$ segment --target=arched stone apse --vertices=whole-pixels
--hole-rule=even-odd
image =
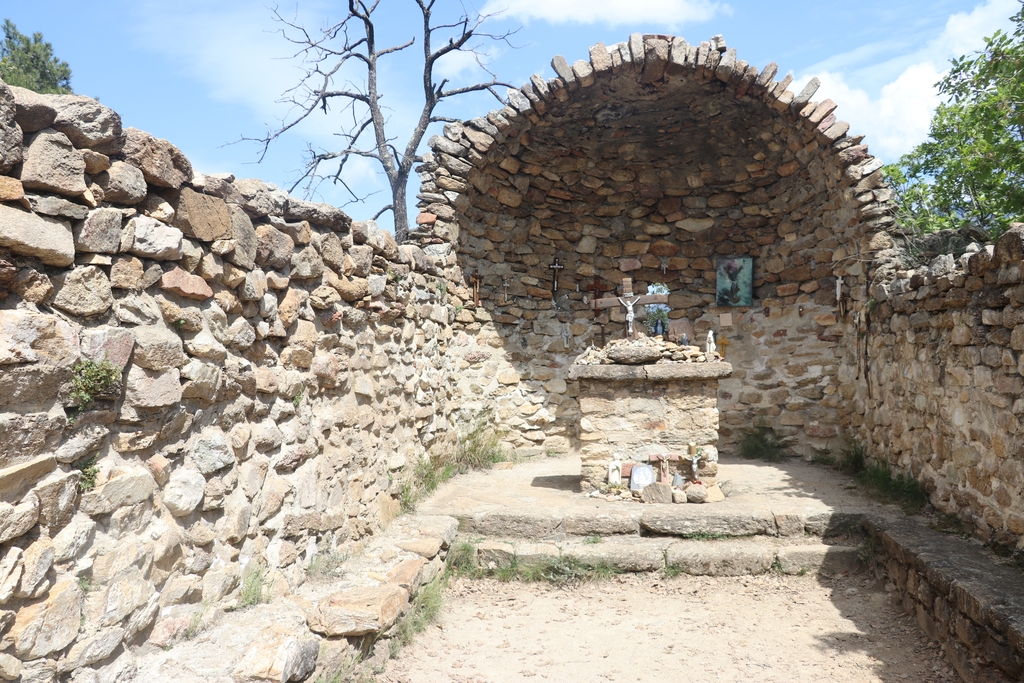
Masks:
[[[762,422],[794,440],[800,450],[822,445],[863,422],[863,353],[856,333],[863,328],[870,251],[885,241],[875,236],[892,224],[891,191],[884,186],[879,162],[835,115],[833,101],[812,102],[817,80],[796,94],[787,90],[791,77],[776,81],[775,63],[760,70],[743,62],[719,37],[695,46],[678,37],[633,34],[626,43],[590,48],[590,59],[568,64],[560,55],[552,61],[557,78],[534,77],[522,89],[509,91],[509,105],[486,116],[448,126],[430,141],[433,152],[421,167],[421,212],[410,238],[462,270],[456,319],[463,327],[453,344],[464,360],[459,392],[469,405],[493,406],[514,447],[561,451],[579,446],[580,405],[566,369],[589,346],[624,334],[622,310],[594,312],[585,300],[594,284],[608,293],[630,275],[638,292],[658,281],[670,287],[670,318],[691,320],[698,340],[714,329],[735,372],[719,385],[720,449],[731,450],[743,429]],[[750,306],[717,306],[716,258],[750,257],[753,265],[753,299]],[[478,278],[479,306],[471,288]]]

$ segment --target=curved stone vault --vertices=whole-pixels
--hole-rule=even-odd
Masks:
[[[503,385],[495,380],[502,361],[479,364],[486,382],[466,377],[470,390],[498,398],[499,417],[519,444],[558,450],[574,446],[579,409],[564,368],[590,344],[622,333],[623,314],[615,309],[597,316],[585,302],[589,286],[611,291],[628,274],[642,293],[654,281],[669,285],[671,318],[689,318],[701,340],[709,328],[724,336],[736,374],[720,388],[723,444],[728,446],[742,427],[767,418],[788,435],[802,434],[811,446],[858,422],[855,385],[841,397],[841,365],[855,378],[859,361],[852,331],[860,317],[839,315],[836,281],[842,276],[841,297],[856,305],[866,299],[866,262],[875,234],[892,224],[890,198],[877,161],[836,116],[834,101],[813,102],[817,79],[796,94],[787,89],[791,76],[778,81],[775,63],[760,70],[739,59],[720,37],[693,46],[680,37],[633,34],[626,43],[592,46],[589,59],[569,64],[559,55],[552,62],[557,78],[534,77],[519,90],[508,90],[508,106],[460,124],[450,124],[430,141],[433,152],[421,167],[421,212],[411,238],[438,254],[454,247],[467,284],[479,276],[481,306],[460,311],[461,321],[499,333],[505,359],[522,381]],[[753,306],[721,308],[715,305],[715,258],[752,256],[754,265]],[[551,297],[552,272],[558,273],[558,295]],[[721,313],[732,313],[733,326],[722,326]],[[566,267],[557,272],[550,268],[556,258]]]

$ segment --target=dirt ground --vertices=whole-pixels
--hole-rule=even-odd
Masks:
[[[680,576],[669,580],[656,575],[624,575],[574,588],[480,580],[456,579],[447,592],[442,618],[393,659],[378,680],[384,683],[495,683],[530,680],[575,681],[711,682],[734,681],[841,683],[960,681],[936,644],[928,642],[911,619],[892,606],[883,588],[861,576],[831,578],[769,575],[732,578]]]

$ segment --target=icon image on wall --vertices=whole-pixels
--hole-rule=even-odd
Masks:
[[[734,258],[719,258],[716,262],[716,306],[752,306],[752,281],[753,269],[751,257],[736,257]]]

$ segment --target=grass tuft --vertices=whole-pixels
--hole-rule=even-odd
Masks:
[[[469,429],[452,448],[418,461],[410,477],[403,482],[400,498],[403,511],[410,512],[414,510],[417,501],[435,491],[438,486],[456,475],[476,469],[488,469],[496,463],[510,460],[510,456],[502,444],[500,433],[490,425],[488,419],[490,412],[485,410],[471,421]]]
[[[908,515],[918,514],[927,504],[929,499],[927,491],[922,484],[912,476],[901,472],[893,476],[888,464],[872,462],[857,477],[858,481],[870,491],[874,497],[882,502],[896,504]]]
[[[476,549],[472,544],[463,543],[449,551],[447,574],[471,579],[486,578],[493,578],[503,582],[542,582],[560,586],[573,586],[588,582],[605,580],[622,572],[608,563],[591,564],[569,557],[561,557],[536,563],[522,564],[514,557],[506,566],[479,566],[476,560]]]
[[[254,559],[247,564],[242,576],[242,584],[238,604],[239,609],[254,606],[266,602],[265,590],[267,578],[267,567],[261,562]]]
[[[758,459],[770,462],[782,462],[788,458],[789,454],[783,439],[778,436],[772,428],[763,425],[759,425],[744,432],[739,442],[738,447],[739,454],[746,459]]]
[[[428,626],[436,621],[440,615],[443,604],[443,595],[444,581],[443,576],[424,586],[416,596],[409,611],[399,622],[395,634],[390,641],[390,656],[395,658],[401,649],[410,644],[415,636],[423,632]]]
[[[306,572],[307,578],[316,581],[330,580],[340,578],[343,574],[343,566],[348,557],[346,553],[340,553],[336,550],[332,549],[324,549],[317,553],[311,560]]]

